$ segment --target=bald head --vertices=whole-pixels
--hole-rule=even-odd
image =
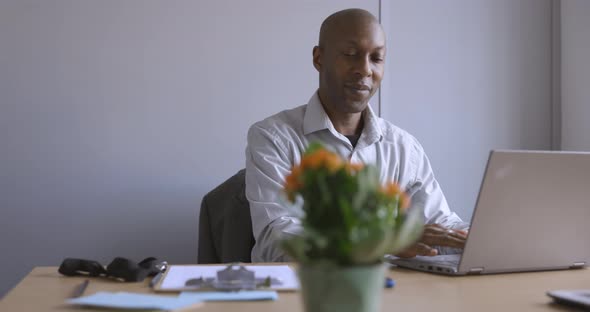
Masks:
[[[321,26],[318,45],[313,50],[313,65],[318,70],[320,80],[318,93],[321,101],[329,115],[347,115],[360,113],[366,109],[369,100],[378,89],[384,72],[385,46],[385,37],[383,29],[376,18],[369,12],[359,9],[348,9],[334,13],[324,20]]]
[[[354,9],[345,9],[332,14],[325,19],[321,25],[318,46],[323,47],[331,41],[334,37],[338,37],[342,30],[353,28],[363,28],[369,25],[376,26],[383,32],[380,24],[376,17],[366,10],[353,8]]]

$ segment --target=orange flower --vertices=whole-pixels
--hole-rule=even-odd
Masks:
[[[343,166],[343,162],[341,158],[337,155],[333,153],[329,153],[326,157],[324,161],[327,168],[328,168],[329,172],[333,173],[340,169]]]
[[[320,167],[322,162],[322,153],[320,152],[325,152],[325,150],[319,150],[315,152],[304,156],[301,161],[301,167],[304,169],[316,169]]]
[[[300,180],[301,172],[302,170],[300,166],[294,166],[292,169],[291,174],[288,175],[285,182],[284,189],[287,194],[289,200],[293,202],[295,199],[294,197],[296,192],[302,187],[302,184]]]
[[[401,193],[401,190],[397,184],[398,183],[391,182],[389,183],[388,183],[382,188],[382,192],[387,195],[391,196],[395,196]]]
[[[404,192],[403,191],[400,195],[400,207],[402,210],[406,210],[410,205],[411,202],[409,196]]]
[[[310,169],[314,170],[323,167],[327,168],[331,173],[335,172],[342,167],[343,163],[342,159],[336,154],[325,149],[318,149],[318,150],[310,154],[304,156],[301,162],[301,167],[305,170]]]
[[[345,165],[345,167],[346,171],[350,174],[355,173],[360,171],[364,168],[364,164],[360,163],[353,163],[347,162]]]
[[[381,192],[386,195],[392,197],[397,197],[399,201],[399,205],[402,210],[406,210],[410,205],[410,199],[408,195],[400,189],[399,185],[397,183],[391,182],[392,183],[388,183],[381,188]]]

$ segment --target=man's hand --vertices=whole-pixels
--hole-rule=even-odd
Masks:
[[[424,231],[419,242],[400,253],[395,256],[402,258],[411,258],[418,255],[423,256],[434,256],[438,254],[437,250],[432,246],[442,246],[456,248],[464,248],[467,236],[467,231],[461,230],[449,229],[437,224],[429,224],[424,226]]]

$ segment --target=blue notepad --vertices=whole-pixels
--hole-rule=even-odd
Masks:
[[[67,300],[68,303],[72,304],[96,307],[118,309],[141,309],[164,310],[172,310],[190,306],[191,305],[201,302],[198,298],[190,297],[168,296],[120,292],[115,293],[107,292],[99,292],[92,295]]]

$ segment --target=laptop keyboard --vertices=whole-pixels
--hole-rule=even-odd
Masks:
[[[453,254],[449,255],[440,255],[431,257],[421,256],[417,256],[414,261],[421,262],[428,264],[432,264],[441,265],[449,267],[457,267],[459,264],[460,259],[460,255],[458,254]]]
[[[398,266],[411,268],[425,271],[436,272],[444,274],[452,274],[458,270],[458,267],[461,256],[460,254],[452,254],[450,255],[441,255],[429,257],[425,256],[419,256],[412,258],[405,259],[401,258],[393,257],[389,257],[389,262]]]

